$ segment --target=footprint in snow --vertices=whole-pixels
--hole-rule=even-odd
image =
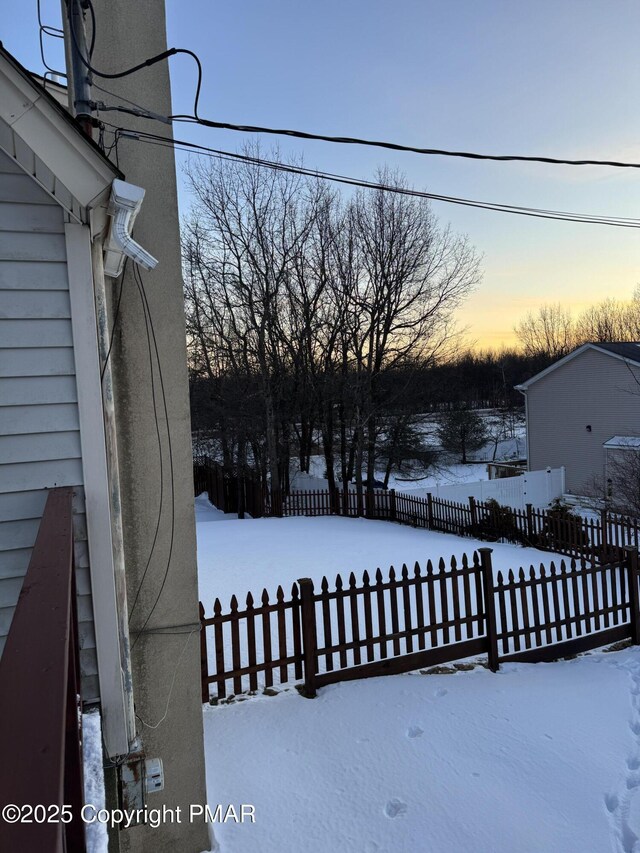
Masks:
[[[441,689],[436,690],[435,695],[437,697],[442,697],[446,695],[447,695],[448,691],[444,688],[439,688]]]
[[[386,817],[392,819],[402,816],[407,812],[407,804],[396,798],[394,798],[385,804],[384,812]]]
[[[618,798],[616,794],[612,793],[613,794],[605,794],[604,800],[607,811],[611,813],[615,812],[618,806]]]
[[[411,726],[407,732],[407,737],[411,739],[419,737],[424,733],[422,729],[418,726]]]

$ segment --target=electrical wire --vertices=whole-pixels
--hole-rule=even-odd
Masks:
[[[147,117],[159,120],[193,123],[212,128],[247,133],[278,135],[300,139],[322,141],[337,144],[358,145],[430,156],[438,156],[486,161],[505,162],[530,162],[551,165],[582,166],[598,166],[640,169],[640,163],[588,158],[576,159],[535,155],[487,154],[476,152],[421,147],[386,141],[347,136],[340,136],[289,129],[221,122],[199,117],[198,109],[202,82],[202,63],[195,52],[185,48],[171,48],[123,71],[111,73],[98,71],[91,63],[91,55],[95,38],[95,14],[91,0],[85,0],[92,16],[94,30],[89,58],[84,57],[79,47],[71,15],[69,28],[78,55],[85,67],[95,75],[104,79],[122,78],[178,54],[190,55],[197,64],[198,76],[193,111],[193,115],[183,114],[175,114],[160,117],[138,106],[138,108],[148,113]]]
[[[41,0],[37,0],[37,15],[39,30],[39,44],[41,60],[42,64],[47,71],[52,74],[67,77],[65,73],[51,67],[46,61],[43,36],[46,35],[53,38],[64,39],[64,33],[62,29],[44,24],[42,19]]]
[[[121,274],[119,292],[115,311],[112,326],[109,344],[107,352],[100,376],[101,384],[103,381],[106,370],[109,363],[119,318],[123,291],[125,274],[129,258],[126,256],[124,263],[123,269]]]
[[[201,630],[199,626],[190,631],[185,641],[175,666],[168,694],[164,713],[157,723],[153,724],[147,723],[137,712],[136,715],[137,719],[146,727],[150,729],[156,729],[163,723],[167,716],[169,711],[169,707],[179,667],[191,637],[195,632]]]
[[[139,110],[145,113],[149,111],[139,104],[130,100],[122,95],[113,92],[93,81],[91,87],[97,89],[105,94],[109,95],[122,101]]]
[[[288,129],[278,129],[269,127],[235,124],[204,119],[197,116],[173,115],[169,117],[176,121],[194,123],[211,128],[250,133],[278,135],[301,139],[322,141],[339,144],[358,145],[423,155],[471,159],[476,160],[507,162],[530,162],[557,165],[580,166],[601,166],[640,169],[640,163],[636,163],[608,160],[559,158],[534,155],[499,155],[431,148],[425,148],[391,142],[352,137],[335,136]]]
[[[149,111],[144,108],[138,108],[136,109],[125,107],[121,105],[108,105],[103,102],[94,102],[95,109],[98,113],[114,111],[162,122],[171,126],[171,119],[160,114]]]
[[[169,572],[173,552],[175,535],[175,489],[173,452],[166,394],[162,369],[156,335],[143,280],[137,265],[134,265],[133,270],[142,300],[148,313],[149,323],[157,364],[167,432],[167,436],[169,463],[169,472],[171,488],[171,530],[168,557],[161,585],[154,602],[142,626],[138,632],[131,646],[132,651],[154,613],[165,587]]]
[[[78,42],[73,21],[73,16],[69,16],[70,25],[69,29],[76,52],[83,65],[93,74],[104,79],[118,79],[128,76],[177,54],[183,54],[191,56],[197,64],[198,76],[193,111],[193,118],[199,121],[198,110],[202,79],[202,67],[199,57],[191,50],[184,48],[171,48],[164,51],[122,71],[110,73],[100,71],[91,64],[91,49],[89,59],[83,55]],[[94,24],[94,36],[95,34],[95,14],[91,0],[85,0],[91,13]]]
[[[49,25],[45,25],[42,19],[41,0],[37,0],[37,12],[38,24],[41,29],[45,31],[47,35],[51,35],[53,37],[62,38],[64,37],[64,33],[63,29]]]
[[[189,152],[194,151],[214,159],[246,162],[259,167],[286,172],[367,189],[399,194],[440,202],[517,215],[579,223],[605,225],[613,227],[640,228],[640,219],[578,213],[521,206],[449,196],[374,182],[328,172],[280,163],[237,153],[212,148],[180,140],[172,140],[165,137],[141,131],[134,131],[117,127],[121,139],[124,138]]]
[[[158,416],[155,383],[155,375],[151,343],[148,311],[136,278],[143,309],[148,351],[152,402],[158,447],[159,461],[159,477],[160,481],[158,514],[153,538],[148,558],[140,580],[136,594],[129,612],[129,626],[136,607],[156,547],[164,504],[164,476],[163,449]]]
[[[92,24],[91,40],[88,52],[89,61],[91,62],[95,46],[96,34],[96,19],[94,7],[92,2],[88,0],[87,5],[90,13]]]

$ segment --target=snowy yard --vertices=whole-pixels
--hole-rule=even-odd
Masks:
[[[199,593],[207,614],[211,611],[214,599],[219,597],[224,608],[228,606],[230,597],[235,594],[242,603],[249,590],[257,601],[264,587],[274,594],[279,583],[288,595],[292,583],[301,577],[310,577],[318,583],[325,574],[331,582],[339,571],[345,579],[352,570],[358,576],[366,569],[371,575],[379,566],[385,573],[392,564],[397,570],[405,563],[412,568],[417,560],[423,567],[427,560],[449,559],[453,554],[458,558],[488,544],[493,548],[493,562],[495,571],[549,563],[551,559],[561,560],[561,556],[509,544],[493,543],[380,521],[331,516],[312,518],[306,517],[270,518],[238,521],[234,515],[218,512],[202,494],[196,500],[199,578]]]
[[[239,611],[243,611],[250,591],[254,607],[261,606],[263,589],[267,590],[269,602],[274,605],[279,584],[286,602],[290,599],[292,584],[301,577],[311,577],[316,593],[320,593],[322,577],[326,575],[331,590],[338,572],[346,586],[352,571],[358,585],[367,569],[372,585],[379,567],[385,580],[392,565],[398,577],[405,563],[412,578],[415,562],[419,563],[423,576],[428,559],[432,561],[436,579],[439,572],[438,562],[443,557],[447,571],[453,555],[460,566],[465,553],[471,563],[475,549],[488,546],[486,542],[379,521],[338,517],[298,517],[238,520],[215,510],[203,495],[196,499],[198,518],[199,592],[207,617],[214,616],[214,600],[219,597],[223,614],[229,613],[231,596],[236,595]],[[216,655],[221,646],[224,652],[224,670],[232,669],[233,649],[239,654],[238,665],[246,666],[251,662],[246,623],[242,623],[234,644],[231,622],[221,626],[222,640],[219,647],[215,645],[213,628],[207,630],[209,670],[212,675],[218,669]],[[509,569],[529,568],[532,563],[538,568],[542,560],[548,565],[555,555],[508,544],[492,543],[494,575],[501,569],[506,576]],[[327,635],[323,627],[324,615],[320,604],[315,605],[320,647],[332,646],[338,635],[338,616],[334,601],[329,607],[331,635]],[[470,582],[468,611],[464,604],[467,598],[461,579],[456,582],[462,616],[477,613],[475,582]],[[387,634],[392,621],[390,591],[384,593],[387,629],[381,631],[375,603],[371,614],[373,634]],[[295,655],[293,613],[290,608],[283,616],[286,632],[286,655]],[[419,625],[413,593],[409,600],[410,621],[406,623],[403,611],[399,615],[401,630]],[[263,660],[263,627],[258,616],[255,640],[258,663]],[[274,615],[268,630],[273,650],[279,649],[278,622]],[[433,590],[433,618],[441,618],[440,583]],[[444,580],[449,608],[453,606],[453,581]],[[467,633],[457,639],[470,639],[478,636],[478,624],[472,622]],[[364,600],[358,597],[359,624],[365,625]],[[437,631],[437,645],[447,645],[452,639]],[[235,685],[233,693],[250,689],[246,675],[241,685]],[[319,671],[324,673],[329,661],[322,654],[318,661]],[[371,649],[375,659],[385,656],[377,644]],[[294,668],[290,663],[285,683],[294,681]],[[423,590],[425,612],[430,612],[427,590]],[[265,687],[264,673],[258,673],[258,687]],[[346,618],[347,637],[351,637],[351,617]],[[355,663],[348,652],[348,665]]]
[[[276,697],[255,697],[242,703],[204,709],[209,803],[250,803],[256,806],[256,824],[215,826],[220,853],[326,853],[608,853],[633,853],[640,835],[640,707],[640,653],[635,649],[614,653],[596,653],[565,663],[506,666],[495,675],[481,668],[449,675],[401,675],[325,687],[314,700],[302,699],[293,689]]]
[[[315,700],[302,699],[291,685],[275,696],[260,695],[204,710],[209,803],[248,803],[256,806],[256,823],[215,825],[220,853],[321,853],[468,853],[586,853],[640,851],[640,693],[640,651],[629,649],[612,653],[596,652],[572,661],[532,665],[504,665],[496,675],[483,668],[446,674],[406,674],[323,687]],[[339,518],[295,518],[240,521],[215,511],[203,497],[197,499],[200,595],[209,613],[217,595],[226,609],[230,595],[286,587],[302,575],[314,578],[420,561],[473,551],[482,542],[380,522]],[[495,570],[550,561],[553,555],[500,543],[494,546]]]

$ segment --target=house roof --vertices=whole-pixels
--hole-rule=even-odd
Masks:
[[[87,222],[92,218],[103,222],[111,184],[114,178],[123,178],[122,174],[108,159],[94,142],[85,135],[77,122],[67,111],[0,43],[0,148],[9,156],[77,221]],[[94,217],[90,217],[89,210],[99,211]]]
[[[603,443],[603,447],[609,449],[632,449],[636,450],[640,449],[640,436],[615,436]]]
[[[614,358],[640,366],[640,342],[619,342],[599,343],[585,343],[554,363],[525,382],[515,386],[515,389],[524,393],[530,386],[558,368],[590,349],[602,352]]]
[[[627,360],[640,364],[640,343],[636,342],[606,342],[593,345],[619,356]]]

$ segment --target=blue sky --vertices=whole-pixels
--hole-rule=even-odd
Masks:
[[[205,70],[200,114],[222,121],[296,128],[319,132],[391,140],[420,146],[505,153],[640,160],[640,63],[638,59],[640,4],[635,0],[362,0],[207,2],[200,0],[167,0],[168,45],[189,47],[200,55]],[[467,235],[484,257],[484,282],[459,313],[470,340],[495,345],[513,340],[512,325],[527,311],[546,301],[559,301],[576,312],[607,295],[627,299],[640,279],[640,234],[633,230],[535,220],[436,204],[438,218]],[[469,162],[322,143],[280,140],[281,154],[302,154],[307,166],[368,178],[385,162],[404,171],[411,185],[439,193],[517,204],[610,215],[640,217],[640,175],[631,170]],[[24,13],[3,23],[3,43],[24,65],[41,72],[35,0],[24,5]],[[191,112],[196,72],[188,57],[171,59],[175,112]],[[177,137],[235,151],[243,143],[243,135],[182,125],[174,130]],[[58,0],[41,0],[46,21],[55,23],[60,13]],[[47,55],[61,63],[55,42],[47,41]],[[190,200],[184,189],[180,201],[185,210]]]

